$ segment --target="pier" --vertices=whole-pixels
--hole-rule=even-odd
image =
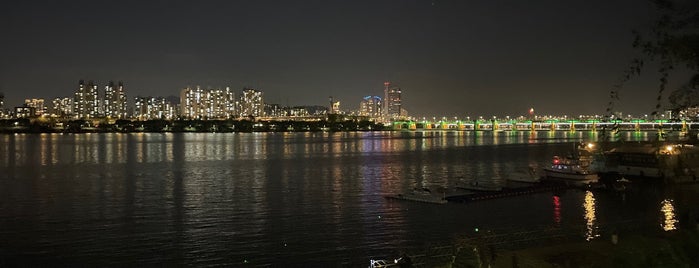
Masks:
[[[543,184],[539,184],[525,187],[509,188],[504,188],[499,191],[477,192],[469,193],[461,195],[457,195],[447,196],[445,199],[450,202],[464,203],[467,202],[487,200],[495,199],[518,196],[561,190],[569,189],[572,187],[560,184]]]

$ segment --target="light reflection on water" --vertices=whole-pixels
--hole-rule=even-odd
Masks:
[[[554,195],[552,198],[553,202],[553,218],[555,226],[560,226],[562,218],[561,213],[561,203],[560,198],[558,195]]]
[[[554,197],[554,218],[551,222],[551,192],[475,203],[438,206],[387,200],[383,196],[418,187],[445,189],[459,181],[474,179],[506,187],[504,178],[516,171],[546,164],[552,155],[560,155],[571,148],[570,143],[595,135],[587,132],[513,131],[493,132],[434,132],[260,133],[180,133],[0,135],[0,221],[0,241],[11,241],[8,254],[51,261],[55,258],[96,266],[107,264],[126,266],[135,260],[144,265],[241,265],[244,260],[254,265],[304,263],[309,260],[323,260],[332,264],[357,262],[363,265],[369,257],[387,258],[403,248],[435,243],[448,243],[453,237],[477,227],[485,229],[516,225],[527,226],[581,224],[589,226],[587,237],[595,236],[605,208],[604,197],[581,192],[569,192]],[[615,216],[619,211],[610,206],[606,212]]]
[[[596,204],[594,194],[590,191],[586,191],[585,194],[583,206],[584,208],[584,217],[586,222],[586,226],[585,239],[588,241],[600,236],[597,225],[596,220],[597,222],[596,209]]]
[[[673,204],[673,199],[666,199],[661,202],[661,206],[660,211],[662,212],[663,220],[661,226],[664,231],[669,231],[676,230],[678,222],[675,215],[675,208]]]

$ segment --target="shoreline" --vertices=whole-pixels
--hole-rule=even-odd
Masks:
[[[331,121],[327,120],[305,121],[294,121],[290,120],[278,121],[230,120],[149,120],[145,121],[125,120],[116,120],[112,122],[103,119],[95,120],[71,120],[5,119],[0,121],[0,133],[133,133],[203,133],[266,132],[336,132],[359,131],[380,131],[391,130],[390,128],[376,122],[365,120],[357,120]]]

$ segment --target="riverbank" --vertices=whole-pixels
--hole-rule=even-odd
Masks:
[[[611,236],[588,242],[582,242],[519,250],[506,251],[496,255],[495,259],[488,262],[494,267],[695,267],[699,266],[699,258],[696,254],[699,250],[699,233],[695,230],[670,232],[660,236],[633,235],[625,236],[619,236],[615,244]]]
[[[170,132],[256,132],[309,132],[332,131],[375,131],[390,130],[390,128],[376,122],[358,118],[349,120],[323,120],[295,121],[291,120],[269,121],[247,119],[231,120],[147,120],[143,121],[137,120],[108,120],[104,119],[86,120],[61,120],[41,118],[34,119],[10,119],[0,120],[0,133],[113,133],[117,132],[130,133],[151,132],[155,133]]]
[[[603,237],[587,242],[565,242],[540,246],[533,246],[521,249],[505,250],[498,251],[488,246],[472,246],[466,245],[454,246],[455,251],[452,258],[436,258],[441,256],[418,256],[416,267],[496,267],[504,268],[517,267],[521,268],[558,267],[699,267],[699,256],[695,254],[699,251],[699,226],[693,230],[677,230],[660,234],[641,235],[637,234],[618,235],[615,239],[610,236]]]

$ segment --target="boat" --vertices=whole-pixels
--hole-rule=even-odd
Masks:
[[[448,202],[445,198],[445,196],[439,196],[435,195],[427,188],[418,189],[416,188],[409,192],[405,193],[398,194],[392,195],[387,195],[386,198],[393,199],[413,201],[420,202],[438,204],[445,204]]]
[[[657,182],[675,183],[678,182],[699,182],[699,147],[692,144],[673,142],[619,142],[602,144],[601,153],[597,154],[599,166],[595,169],[604,176],[613,177],[623,177],[632,181]]]
[[[576,150],[568,156],[564,157],[554,156],[550,166],[544,168],[545,177],[547,180],[561,182],[575,186],[584,186],[596,183],[599,179],[598,173],[590,168],[592,161],[592,156],[587,153],[582,153],[590,151]]]
[[[611,183],[611,189],[615,191],[624,191],[628,188],[627,185],[629,185],[630,181],[623,177]]]

